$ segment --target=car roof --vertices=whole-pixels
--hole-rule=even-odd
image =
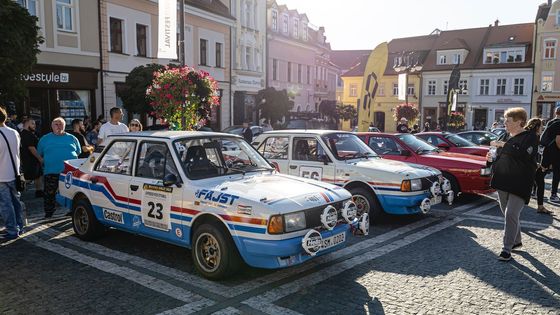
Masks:
[[[146,131],[126,133],[111,135],[108,137],[113,138],[153,138],[168,139],[173,140],[181,138],[188,138],[220,136],[235,137],[242,137],[235,135],[226,133],[214,132],[188,131],[166,131],[156,130],[154,131]]]
[[[402,133],[393,133],[375,132],[356,132],[358,133],[354,133],[359,136],[362,135],[386,135],[395,136],[400,134]]]
[[[263,134],[269,134],[267,135],[274,134],[286,133],[293,134],[316,134],[321,135],[334,133],[338,133],[353,134],[352,132],[336,130],[332,130],[312,129],[288,129],[284,130],[276,130],[264,132]]]

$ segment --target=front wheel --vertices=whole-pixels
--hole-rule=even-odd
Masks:
[[[370,217],[370,222],[372,222],[376,219],[380,217],[383,212],[383,210],[377,199],[373,193],[361,187],[356,187],[349,190],[352,195],[352,198],[357,207],[358,211],[358,216],[364,213],[369,213]]]
[[[240,266],[241,259],[237,250],[236,246],[230,236],[225,233],[224,229],[212,224],[204,224],[197,228],[194,234],[193,239],[192,253],[195,267],[204,277],[211,279],[221,279],[235,272]]]
[[[95,216],[93,212],[92,207],[88,200],[84,199],[78,199],[73,202],[72,211],[72,221],[73,229],[77,237],[83,240],[88,241],[92,240],[102,235],[105,229],[99,222]]]

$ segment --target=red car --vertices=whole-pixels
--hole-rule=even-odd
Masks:
[[[489,148],[487,147],[480,146],[464,138],[452,133],[446,132],[424,132],[422,133],[415,134],[417,137],[443,150],[450,152],[468,154],[472,155],[476,155],[486,157]]]
[[[384,158],[423,165],[429,166],[440,170],[443,176],[450,181],[452,188],[456,195],[460,193],[488,193],[494,190],[490,187],[491,173],[491,169],[486,167],[486,158],[473,155],[447,152],[441,150],[417,138],[411,134],[398,134],[376,133],[363,132],[365,133],[356,133],[367,145]]]

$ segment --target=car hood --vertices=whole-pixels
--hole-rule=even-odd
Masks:
[[[341,201],[351,198],[351,194],[344,189],[334,185],[304,178],[274,173],[250,173],[250,174],[234,176],[227,178],[221,177],[212,179],[204,185],[215,194],[220,193],[228,194],[236,197],[236,203],[254,205],[267,206],[276,213],[291,212],[309,208],[316,207]]]
[[[398,174],[404,177],[414,178],[427,177],[441,174],[438,170],[428,166],[413,164],[397,161],[382,158],[380,159],[375,159],[361,160],[355,163],[356,167],[360,168],[360,172],[366,174],[370,170],[375,170],[376,173],[383,172],[394,174]]]
[[[434,152],[422,155],[421,156],[422,159],[429,159],[434,161],[433,163],[444,162],[450,161],[451,162],[460,162],[466,164],[470,164],[477,167],[486,167],[486,158],[481,156],[465,154],[461,153],[443,152]]]

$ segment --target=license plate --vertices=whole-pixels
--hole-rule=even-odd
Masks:
[[[430,204],[433,205],[440,204],[442,201],[442,196],[436,196],[435,198],[431,198],[430,200]]]
[[[323,238],[322,243],[321,250],[327,249],[337,245],[341,243],[345,242],[345,232],[343,232],[324,239]]]

